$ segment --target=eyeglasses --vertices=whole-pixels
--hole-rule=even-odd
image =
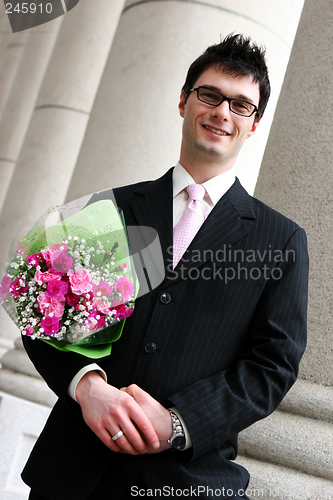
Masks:
[[[227,97],[220,93],[207,87],[199,86],[199,87],[191,89],[190,92],[195,91],[197,92],[197,98],[206,104],[216,107],[225,101],[228,101],[230,111],[240,116],[249,117],[253,115],[253,113],[257,112],[258,108],[253,104],[244,100],[231,98]]]

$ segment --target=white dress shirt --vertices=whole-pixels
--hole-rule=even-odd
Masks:
[[[235,174],[233,169],[229,170],[212,178],[202,184],[206,191],[203,201],[203,212],[206,219],[211,211],[220,199],[230,188],[235,181]],[[187,186],[195,182],[191,176],[182,166],[179,162],[178,162],[173,172],[173,228],[176,225],[185,211],[188,203],[188,194],[186,190]]]

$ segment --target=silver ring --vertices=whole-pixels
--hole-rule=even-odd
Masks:
[[[115,441],[123,435],[123,433],[121,429],[116,435],[112,437],[112,440]]]

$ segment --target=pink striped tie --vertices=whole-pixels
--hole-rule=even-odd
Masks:
[[[206,190],[201,184],[191,184],[186,189],[189,195],[189,202],[184,213],[179,221],[174,228],[173,233],[173,268],[175,268],[179,261],[194,238],[204,221],[205,220],[202,208],[202,203]]]

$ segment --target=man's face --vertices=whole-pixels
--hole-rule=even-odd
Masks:
[[[214,107],[198,100],[195,90],[189,96],[185,104],[185,95],[181,95],[179,106],[180,114],[183,118],[183,132],[181,152],[181,164],[197,160],[220,165],[222,171],[228,170],[232,167],[245,140],[253,134],[258,126],[258,122],[254,123],[255,114],[250,117],[244,117],[231,112],[229,108],[229,104],[226,100],[218,106]],[[258,83],[254,83],[252,76],[235,76],[224,74],[221,70],[214,68],[209,68],[195,81],[194,88],[201,86],[210,87],[227,97],[243,99],[252,103],[258,107],[260,95]]]

